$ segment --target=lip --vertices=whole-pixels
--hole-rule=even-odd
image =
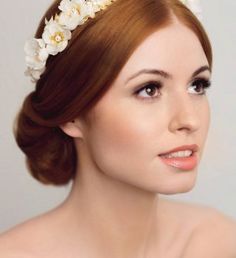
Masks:
[[[193,144],[191,145],[186,145],[180,146],[171,150],[168,151],[164,153],[159,154],[158,156],[163,155],[169,154],[173,152],[188,150],[192,150],[193,152],[194,153],[198,151],[199,150],[199,146],[197,144]]]
[[[187,157],[178,157],[168,158],[160,157],[161,161],[167,165],[178,169],[187,171],[192,170],[198,165],[198,160],[196,152],[191,156]]]

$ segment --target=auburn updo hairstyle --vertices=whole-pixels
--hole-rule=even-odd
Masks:
[[[72,33],[72,38],[64,51],[48,58],[45,71],[37,82],[33,91],[26,96],[14,122],[14,134],[17,144],[26,156],[26,165],[32,176],[43,184],[64,185],[74,179],[78,163],[76,150],[73,138],[67,135],[60,129],[59,125],[71,121],[77,117],[84,118],[92,126],[93,121],[87,119],[89,112],[104,95],[134,51],[143,40],[152,33],[171,24],[174,15],[196,34],[203,48],[210,67],[212,69],[212,48],[207,34],[202,25],[192,12],[178,0],[117,0],[105,9],[96,13],[94,18],[89,18],[84,24],[77,27]],[[45,24],[45,18],[49,19],[57,13],[60,0],[56,0],[49,8],[39,24],[35,38],[41,38]]]

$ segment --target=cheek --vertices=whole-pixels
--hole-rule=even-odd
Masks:
[[[96,125],[96,131],[93,135],[97,138],[95,140],[100,147],[109,154],[109,153],[113,153],[124,158],[127,156],[128,161],[132,155],[132,152],[137,152],[141,149],[147,144],[146,139],[148,135],[150,129],[145,121],[140,121],[138,117],[131,116],[126,112],[121,112],[119,113],[112,113],[112,115],[107,115],[102,118]]]
[[[210,124],[211,115],[210,114],[210,109],[209,102],[207,101],[205,106],[203,106],[201,113],[201,118],[202,122],[201,127],[202,127],[202,131],[206,133],[203,134],[206,136],[208,132]]]
[[[199,153],[199,157],[201,160],[202,155],[203,155],[207,138],[209,129],[211,116],[210,115],[210,108],[208,102],[206,102],[206,104],[199,107],[199,111],[198,115],[200,119],[200,125],[199,129],[196,133],[196,141],[201,147],[201,149]]]
[[[207,104],[207,114],[208,126],[208,128],[211,122],[211,112],[209,102]]]
[[[153,155],[153,151],[151,149],[151,145],[153,141],[152,137],[154,129],[151,121],[136,112],[130,113],[127,110],[119,109],[119,111],[112,111],[100,113],[99,117],[93,125],[92,130],[89,137],[90,147],[94,159],[98,166],[104,173],[108,173],[114,177],[128,181],[129,176],[131,181],[134,176],[131,174],[147,171],[147,167]],[[154,134],[158,135],[157,130]]]

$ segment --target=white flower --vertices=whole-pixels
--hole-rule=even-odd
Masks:
[[[28,67],[24,74],[27,76],[30,76],[31,77],[31,81],[34,82],[36,82],[38,79],[39,81],[39,79],[41,75],[45,70],[47,68],[43,67],[42,69],[35,69]]]
[[[91,2],[88,2],[86,3],[87,7],[87,16],[85,18],[85,22],[89,17],[93,18],[95,17],[95,13],[99,11],[99,10],[98,6]]]
[[[46,23],[42,37],[42,38],[46,44],[46,48],[49,54],[54,55],[55,55],[60,52],[61,52],[65,49],[68,44],[68,40],[71,39],[71,31],[62,27],[58,22],[51,17],[51,18],[49,21],[45,20],[45,25]]]
[[[188,0],[188,5],[192,12],[197,16],[199,20],[202,20],[202,10],[200,0]]]
[[[111,4],[113,2],[110,0],[96,0],[92,2],[98,6],[98,10],[103,9],[101,10],[105,10],[107,7],[107,6]]]
[[[202,10],[200,0],[181,0],[181,2],[185,4],[195,15],[199,20],[202,20]]]
[[[33,38],[26,41],[24,46],[24,50],[26,54],[26,56],[25,58],[27,66],[34,69],[42,69],[45,65],[46,61],[48,57],[48,53],[45,47],[45,44],[43,40],[41,39],[37,39]]]
[[[62,11],[58,17],[57,17],[59,24],[63,25],[70,30],[74,30],[77,26],[83,24],[88,17],[89,17],[89,13],[91,12],[90,5],[84,0],[62,0],[58,8]]]
[[[45,20],[45,25],[41,40],[34,38],[26,41],[24,48],[26,55],[25,59],[27,64],[27,69],[24,74],[31,77],[33,82],[37,82],[41,75],[46,69],[46,62],[49,55],[55,55],[63,51],[67,47],[68,43],[72,36],[71,32],[79,25],[83,24],[89,17],[94,18],[97,11],[103,10],[115,0],[63,0],[60,2],[59,9],[61,10],[60,15],[56,14],[55,18],[51,17],[49,21]]]

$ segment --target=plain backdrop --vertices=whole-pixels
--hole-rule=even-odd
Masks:
[[[34,87],[29,78],[24,76],[25,67],[23,46],[26,39],[33,36],[39,21],[52,0],[46,0],[35,1],[29,0],[22,0],[20,1],[2,1],[1,5],[2,11],[0,17],[0,116],[0,205],[0,233],[30,218],[50,210],[64,200],[70,190],[71,184],[62,187],[46,186],[41,184],[31,177],[25,166],[25,157],[16,144],[12,132],[13,120],[24,98]],[[230,216],[236,218],[236,131],[236,50],[236,20],[235,16],[236,0],[201,0],[203,12],[203,24],[212,43],[214,58],[212,80],[212,86],[208,93],[211,110],[211,124],[203,156],[198,171],[198,176],[196,184],[192,191],[185,193],[167,196],[167,198],[182,200],[198,203],[216,208]]]

